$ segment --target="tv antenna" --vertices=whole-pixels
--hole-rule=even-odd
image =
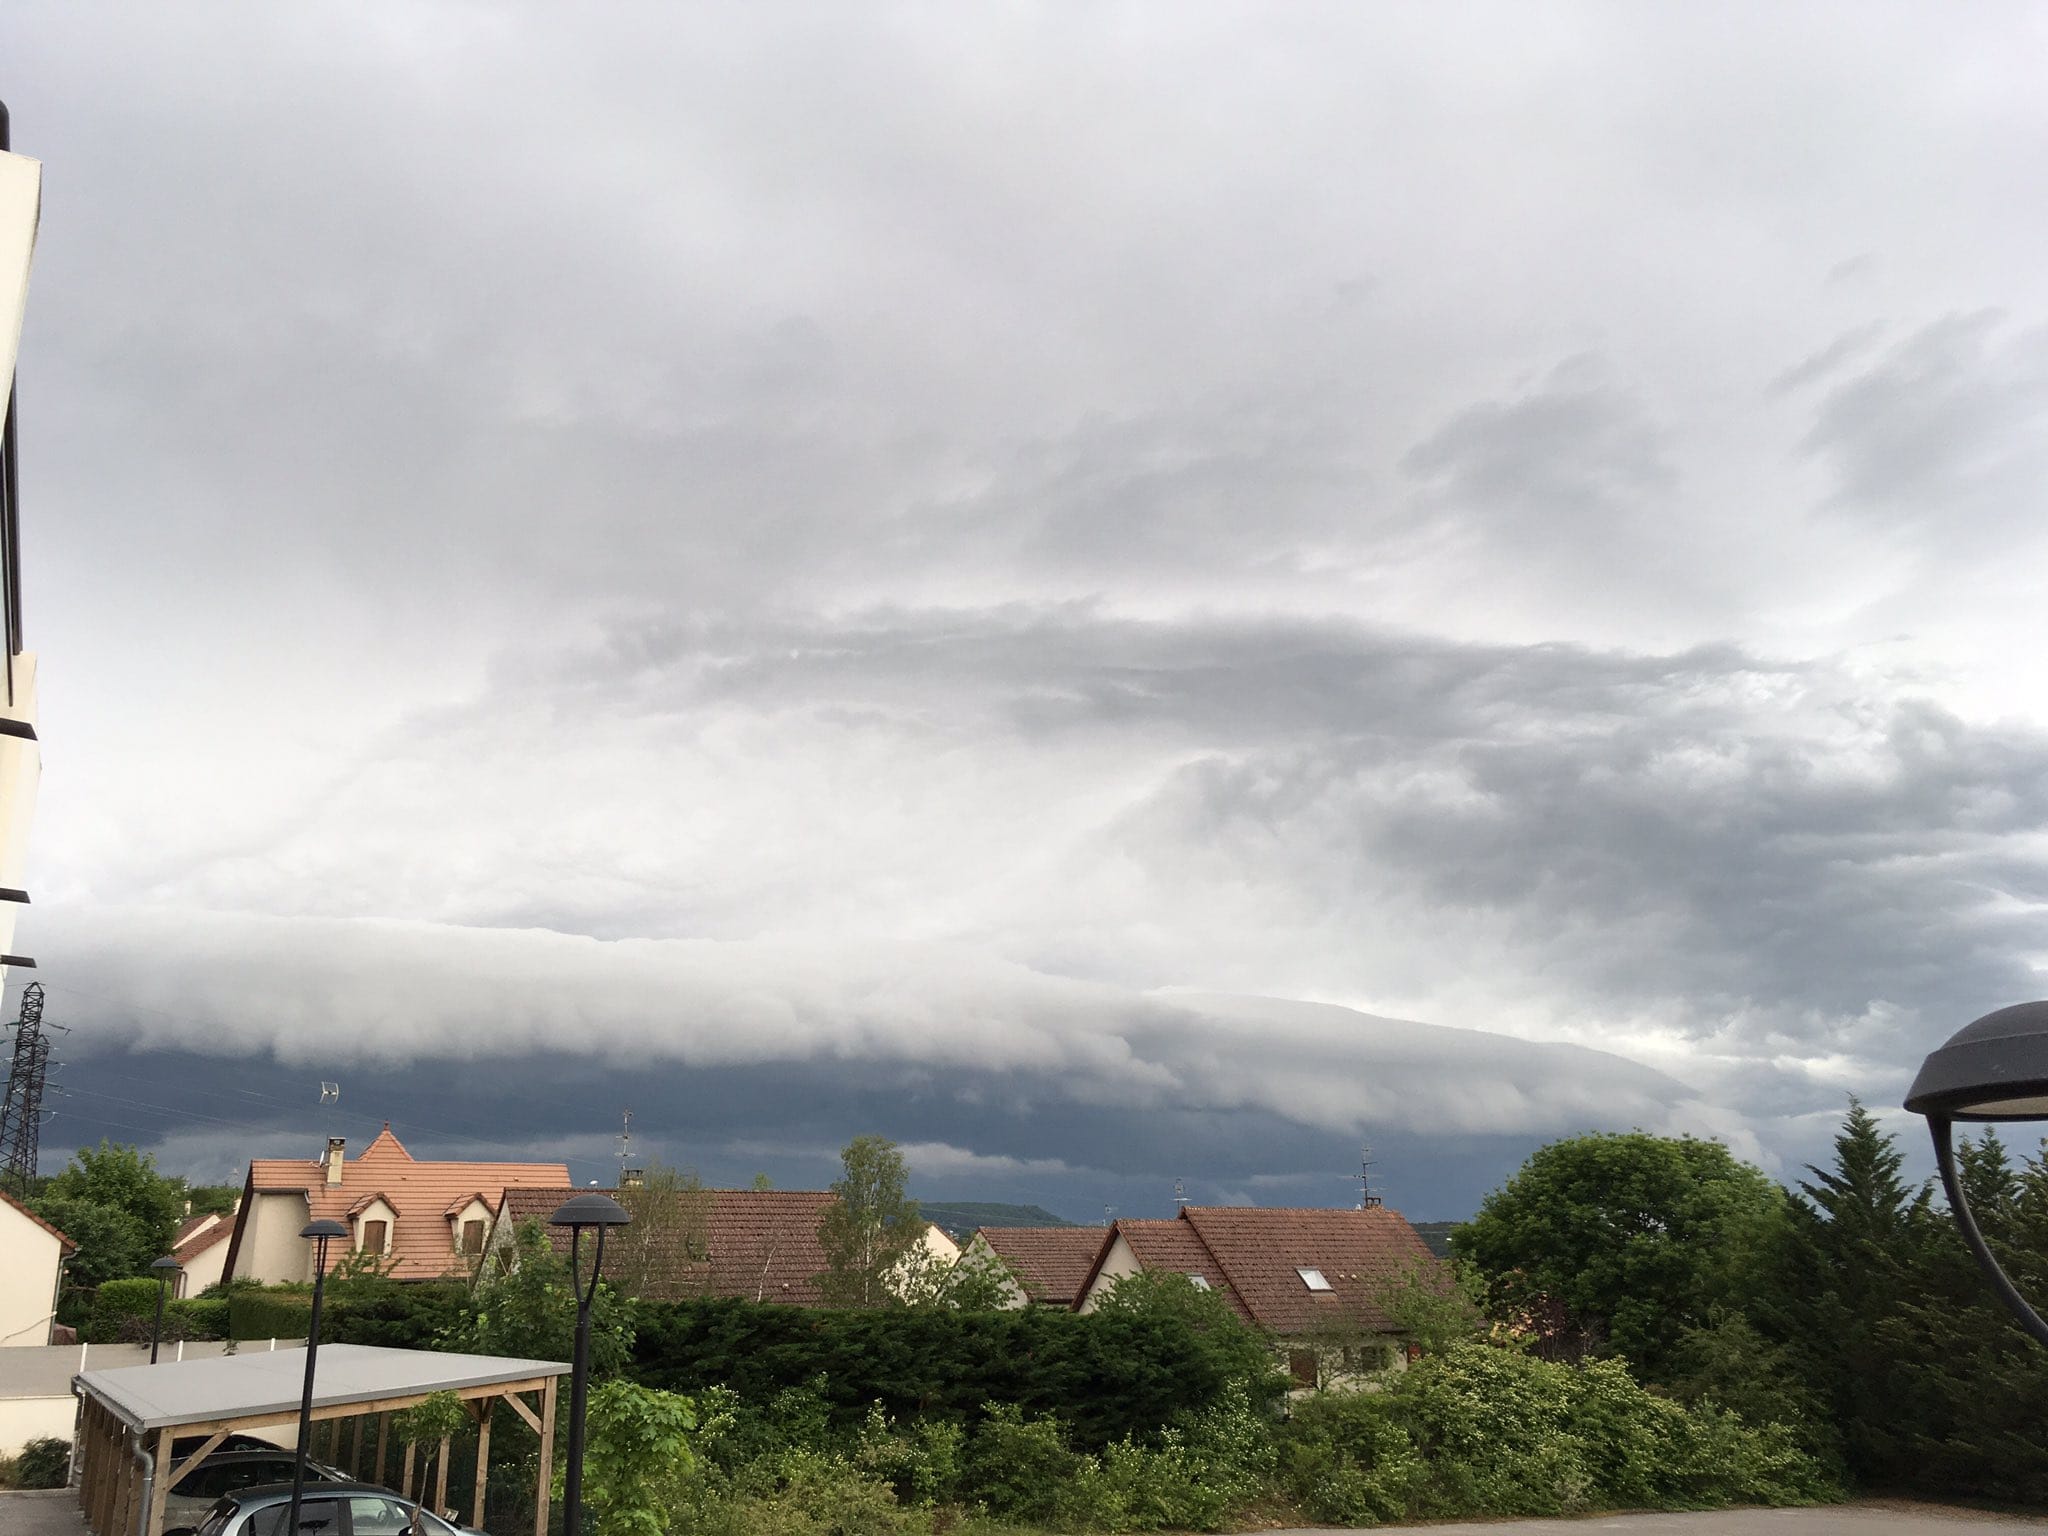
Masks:
[[[634,1112],[629,1108],[625,1108],[622,1115],[622,1129],[619,1141],[618,1159],[622,1171],[626,1168],[630,1160],[631,1124]]]
[[[1383,1198],[1373,1192],[1372,1181],[1372,1171],[1375,1165],[1370,1144],[1364,1144],[1361,1153],[1361,1171],[1360,1175],[1361,1203],[1359,1209],[1365,1210],[1383,1207]]]
[[[1185,1193],[1184,1180],[1178,1177],[1174,1180],[1174,1201],[1177,1209],[1185,1209],[1188,1203]]]

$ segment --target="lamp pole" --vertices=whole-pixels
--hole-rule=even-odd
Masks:
[[[287,1523],[280,1536],[299,1536],[299,1522],[310,1439],[310,1425],[321,1312],[328,1246],[331,1239],[348,1237],[348,1228],[331,1218],[310,1221],[301,1231],[300,1237],[315,1243],[314,1276],[291,1497]]]
[[[2030,1002],[1998,1010],[1967,1025],[1926,1058],[1904,1102],[1904,1107],[1927,1118],[1940,1174],[1952,1214],[1969,1249],[1997,1295],[2032,1338],[2048,1346],[2048,1323],[2023,1297],[2000,1266],[1971,1211],[1954,1152],[1953,1122],[2023,1122],[2048,1120],[2048,1002]]]
[[[550,1225],[570,1228],[572,1285],[576,1288],[577,1316],[574,1341],[568,1446],[564,1474],[563,1536],[580,1536],[582,1467],[585,1441],[584,1427],[589,1363],[590,1312],[601,1269],[606,1229],[627,1223],[631,1216],[617,1201],[601,1193],[592,1192],[571,1197],[550,1216]],[[583,1230],[594,1227],[596,1233],[593,1263],[587,1287],[580,1277],[580,1242]]]
[[[160,1282],[152,1330],[150,1362],[153,1366],[158,1362],[159,1344],[168,1286],[171,1276],[179,1272],[182,1267],[174,1257],[167,1255],[152,1262],[150,1268]]]

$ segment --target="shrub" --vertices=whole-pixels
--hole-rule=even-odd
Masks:
[[[62,1488],[68,1476],[71,1446],[69,1441],[52,1437],[31,1439],[13,1458],[0,1458],[0,1486],[29,1490]]]
[[[1029,1418],[1018,1405],[990,1402],[968,1443],[963,1460],[963,1492],[998,1517],[1010,1521],[1068,1525],[1091,1522],[1082,1517],[1095,1511],[1076,1507],[1083,1495],[1096,1491],[1086,1486],[1099,1477],[1100,1467],[1094,1458],[1072,1449],[1060,1421],[1051,1417]]]
[[[229,1295],[229,1336],[236,1340],[256,1340],[272,1338],[303,1339],[309,1332],[311,1299],[309,1290],[275,1290],[235,1291]]]

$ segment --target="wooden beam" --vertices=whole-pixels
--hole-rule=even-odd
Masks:
[[[416,1452],[416,1445],[409,1439],[403,1449],[400,1492],[408,1499],[413,1498],[413,1476]]]
[[[401,1410],[416,1405],[432,1393],[416,1392],[383,1398],[316,1406],[309,1417],[312,1423],[321,1423],[354,1415]],[[239,1430],[277,1421],[281,1415],[272,1410],[175,1425],[181,1436],[208,1433],[218,1430]],[[542,1377],[451,1390],[463,1401],[508,1393],[539,1391],[554,1378]]]
[[[556,1378],[548,1377],[542,1392],[541,1422],[538,1428],[540,1441],[537,1473],[536,1518],[535,1536],[548,1536],[551,1496],[556,1399]]]
[[[392,1417],[388,1411],[379,1415],[379,1428],[376,1446],[376,1465],[370,1481],[384,1486],[388,1444]]]
[[[476,1465],[475,1486],[471,1526],[478,1531],[483,1530],[494,1399],[481,1399],[478,1405],[480,1409]]]
[[[219,1431],[206,1438],[199,1448],[177,1465],[170,1475],[169,1480],[173,1485],[184,1480],[226,1437],[227,1431]]]
[[[159,1431],[156,1436],[154,1461],[156,1470],[153,1480],[143,1536],[163,1536],[166,1503],[172,1484],[169,1464],[173,1458],[174,1429],[166,1428]]]
[[[542,1429],[540,1417],[520,1397],[508,1391],[503,1400],[538,1436]]]
[[[354,1416],[349,1467],[352,1475],[359,1480],[362,1475],[361,1461],[364,1435],[364,1416],[359,1414]]]
[[[451,1437],[444,1435],[439,1442],[436,1468],[434,1513],[441,1516],[447,1509],[448,1463],[451,1444]]]

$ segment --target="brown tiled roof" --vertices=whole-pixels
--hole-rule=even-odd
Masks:
[[[817,1233],[818,1223],[837,1198],[827,1191],[705,1190],[704,1260],[676,1254],[673,1281],[655,1288],[656,1295],[731,1297],[796,1305],[818,1305],[823,1300],[814,1278],[828,1266]],[[587,1192],[564,1184],[558,1188],[508,1188],[499,1207],[501,1216],[517,1222],[546,1218],[569,1196]],[[551,1242],[558,1251],[568,1251],[567,1231],[550,1229]]]
[[[258,1159],[251,1162],[248,1187],[254,1192],[305,1192],[309,1205],[308,1219],[329,1218],[344,1221],[380,1194],[397,1215],[391,1236],[392,1274],[398,1279],[428,1279],[466,1272],[466,1260],[456,1249],[448,1218],[440,1214],[453,1197],[480,1191],[491,1205],[505,1189],[522,1185],[545,1185],[559,1189],[569,1184],[566,1166],[560,1163],[421,1162],[412,1158],[387,1125],[357,1158],[344,1160],[340,1185],[328,1186],[322,1159]],[[350,1253],[352,1244],[330,1244],[329,1269]]]
[[[0,1201],[18,1211],[36,1225],[57,1238],[63,1246],[63,1252],[67,1255],[76,1251],[77,1245],[63,1232],[31,1210],[14,1197],[0,1190]]]
[[[980,1238],[1013,1269],[1034,1301],[1070,1307],[1079,1297],[1104,1239],[1100,1228],[1076,1226],[1053,1227],[984,1227],[971,1234]]]
[[[233,1219],[213,1212],[184,1218],[179,1227],[170,1249],[171,1256],[183,1264],[195,1256],[229,1237],[233,1229]]]
[[[1242,1318],[1253,1320],[1251,1311],[1230,1285],[1226,1275],[1195,1230],[1187,1222],[1176,1219],[1117,1220],[1112,1232],[1122,1236],[1131,1248],[1143,1270],[1181,1273],[1202,1278],[1211,1288],[1225,1295]],[[1109,1244],[1105,1242],[1102,1255],[1106,1257]]]
[[[1258,1325],[1277,1335],[1297,1335],[1336,1322],[1384,1332],[1393,1326],[1377,1300],[1380,1288],[1417,1263],[1434,1267],[1437,1262],[1401,1214],[1379,1207],[1364,1210],[1311,1208],[1187,1207],[1181,1218],[1218,1265],[1233,1293]],[[1332,1288],[1327,1293],[1312,1292],[1297,1271],[1304,1267],[1319,1269]]]

